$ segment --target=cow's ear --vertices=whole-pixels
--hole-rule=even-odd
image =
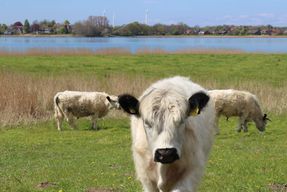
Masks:
[[[111,96],[107,96],[106,99],[110,102],[112,102],[111,98],[109,97]]]
[[[110,103],[117,102],[118,98],[115,96],[106,96],[106,98]]]
[[[139,116],[139,102],[134,96],[127,94],[123,94],[118,96],[119,100],[119,103],[121,107],[125,111],[130,114]]]
[[[189,110],[190,108],[189,113],[190,115],[194,116],[198,115],[207,104],[209,100],[209,96],[206,93],[202,92],[198,92],[194,94],[189,98]]]

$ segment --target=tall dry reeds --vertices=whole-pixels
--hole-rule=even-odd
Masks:
[[[0,56],[61,56],[66,55],[64,56],[78,55],[82,56],[93,55],[129,55],[131,54],[130,50],[123,48],[106,48],[94,50],[86,48],[31,48],[26,50],[20,51],[22,50],[16,51],[15,50],[11,51],[6,49],[1,49],[0,47]]]
[[[86,48],[32,48],[25,50],[21,51],[9,50],[0,48],[0,56],[61,56],[66,55],[64,56],[78,55],[82,56],[93,55],[130,55],[134,54],[139,55],[151,54],[155,55],[168,54],[241,54],[244,52],[240,50],[212,49],[182,49],[178,50],[170,51],[164,49],[156,48],[142,48],[138,49],[134,52],[126,48],[105,48],[94,50]]]
[[[0,71],[0,125],[6,125],[48,119],[53,116],[53,97],[57,92],[66,90],[89,91],[104,91],[110,94],[116,95],[127,92],[139,96],[143,90],[147,88],[156,78],[147,78],[143,76],[109,75],[104,77],[88,76],[73,74],[67,74],[64,76],[49,76],[33,75],[25,73]],[[274,87],[270,85],[265,85],[254,82],[243,82],[239,84],[234,84],[226,82],[218,82],[211,80],[204,81],[199,81],[200,84],[209,89],[227,88],[231,88],[249,91],[257,95],[263,107],[264,111],[280,114],[287,112],[287,106],[286,102],[287,98],[287,85],[285,84],[280,87]],[[111,113],[111,115],[122,115],[122,113]]]
[[[68,74],[64,76],[47,76],[43,77],[40,75],[32,75],[13,72],[7,72],[0,71],[0,125],[7,125],[22,122],[28,122],[52,117],[53,109],[53,97],[57,92],[66,90],[89,91],[102,91],[116,95],[126,92],[137,95],[152,81],[141,77],[128,77],[124,75],[114,75],[99,78],[93,76],[87,77],[74,74]]]

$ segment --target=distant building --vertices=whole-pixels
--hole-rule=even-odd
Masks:
[[[261,31],[261,34],[264,35],[272,35],[272,30],[267,29],[266,31],[265,29]]]
[[[187,29],[185,32],[186,35],[193,35],[198,34],[198,32],[194,30],[190,29]]]
[[[205,35],[205,31],[200,31],[199,30],[198,35]]]
[[[247,34],[250,35],[261,35],[261,30],[259,29],[251,29],[247,31]]]
[[[23,34],[23,24],[22,23],[18,21],[19,22],[16,22],[12,25],[13,29],[13,34]]]

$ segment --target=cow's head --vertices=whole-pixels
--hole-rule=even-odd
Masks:
[[[256,119],[255,120],[256,126],[258,130],[262,132],[265,131],[265,128],[268,121],[272,121],[267,117],[267,114],[263,114],[265,115],[259,117]]]
[[[126,112],[139,118],[145,130],[150,149],[153,154],[154,161],[165,164],[172,163],[181,158],[182,146],[184,139],[187,117],[199,115],[209,100],[209,96],[203,92],[198,92],[187,98],[174,91],[168,90],[154,90],[141,98],[140,101],[133,96],[128,94],[119,95],[119,102],[121,106]]]
[[[110,95],[108,96],[106,96],[106,100],[108,101],[107,104],[109,109],[115,109],[113,108],[117,109],[120,109],[120,105],[118,101],[118,96]]]

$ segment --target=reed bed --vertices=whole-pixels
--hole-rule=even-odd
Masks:
[[[64,76],[48,76],[34,75],[16,72],[0,71],[0,125],[4,126],[13,124],[35,122],[39,120],[46,120],[53,117],[53,97],[57,92],[66,90],[89,91],[102,91],[116,95],[127,92],[139,96],[143,90],[147,88],[157,78],[149,78],[142,76],[132,76],[116,74],[103,77],[78,75],[71,73]],[[286,84],[279,87],[274,87],[271,85],[264,85],[254,82],[245,82],[238,84],[208,80],[203,81],[194,79],[203,86],[209,89],[231,88],[249,91],[257,95],[262,105],[265,112],[271,112],[274,114],[282,114],[287,112],[287,106],[286,102],[287,98],[287,86]],[[112,112],[110,116],[118,116],[122,117],[124,113],[116,112]]]
[[[192,49],[182,49],[170,51],[158,48],[154,49],[144,48],[140,48],[142,49],[138,49],[135,54],[139,55],[154,54],[158,55],[162,54],[241,54],[245,52],[241,50],[231,49],[200,49],[196,48]]]
[[[134,52],[126,48],[105,48],[94,50],[86,48],[31,48],[26,50],[12,51],[5,49],[0,49],[0,56],[67,56],[76,55],[80,56],[97,55],[139,55],[151,54],[155,55],[170,54],[241,54],[245,52],[241,51],[242,50],[218,49],[183,49],[171,51],[158,48],[150,49],[152,48],[142,48],[138,49]]]
[[[44,120],[51,118],[53,115],[53,97],[57,92],[66,90],[85,91],[102,91],[116,95],[126,92],[137,95],[151,82],[143,77],[129,77],[122,75],[99,77],[88,77],[82,76],[75,78],[75,74],[68,74],[64,76],[49,76],[42,77],[39,75],[30,75],[21,73],[9,72],[5,72],[1,71],[0,76],[0,125],[6,125]],[[115,115],[113,112],[111,115]]]
[[[65,56],[78,55],[82,56],[95,55],[131,55],[131,53],[128,49],[122,48],[109,48],[94,50],[86,48],[31,48],[26,50],[20,51],[22,50],[16,51],[12,51],[5,49],[0,49],[0,56]]]

